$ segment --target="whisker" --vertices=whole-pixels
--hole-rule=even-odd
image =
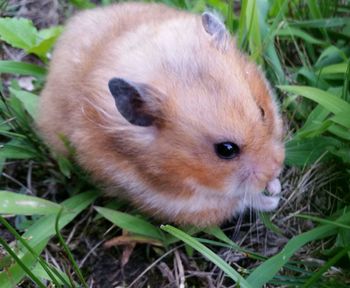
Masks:
[[[258,220],[259,219],[258,216],[258,212],[255,210],[254,209],[255,215],[256,228],[257,242],[260,243],[260,236],[259,232],[260,232]]]
[[[236,223],[234,232],[232,237],[232,241],[234,241],[234,243],[237,239],[238,241],[239,232],[242,224],[243,214],[244,216],[244,211],[241,213],[240,213]]]

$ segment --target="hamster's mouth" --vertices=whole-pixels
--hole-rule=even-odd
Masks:
[[[277,178],[275,178],[267,183],[266,190],[266,195],[269,196],[275,196],[281,193],[281,184],[279,179]]]

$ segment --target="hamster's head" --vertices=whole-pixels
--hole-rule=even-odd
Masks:
[[[213,14],[205,13],[202,17],[202,22],[193,26],[200,31],[190,36],[197,40],[182,39],[183,35],[174,36],[174,41],[184,52],[175,59],[166,51],[158,56],[160,65],[152,67],[156,70],[144,83],[123,77],[109,79],[109,89],[115,100],[116,107],[128,128],[120,153],[126,156],[143,183],[140,193],[134,191],[131,198],[143,209],[174,222],[201,225],[217,224],[248,207],[266,211],[276,208],[279,199],[280,183],[278,179],[284,159],[284,146],[282,140],[282,122],[270,88],[261,71],[235,48],[235,45],[221,22]],[[270,196],[262,194],[265,189],[271,192]],[[167,47],[171,47],[169,37]]]

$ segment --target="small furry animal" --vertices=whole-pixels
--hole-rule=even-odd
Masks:
[[[47,82],[40,99],[40,111],[37,123],[44,139],[58,153],[67,154],[67,149],[62,140],[62,136],[66,137],[74,148],[76,159],[106,191],[109,195],[125,197],[140,209],[156,217],[176,223],[203,226],[218,224],[249,207],[265,211],[277,208],[281,186],[278,178],[284,158],[284,146],[282,140],[282,122],[270,88],[261,71],[240,52],[220,19],[214,14],[207,12],[199,16],[157,4],[125,3],[81,12],[70,20],[54,51]],[[266,188],[272,195],[267,196],[262,191]]]

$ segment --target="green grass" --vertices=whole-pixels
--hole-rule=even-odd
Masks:
[[[287,126],[285,179],[291,183],[281,209],[272,214],[260,214],[259,222],[265,225],[264,230],[286,240],[273,255],[266,256],[252,246],[232,241],[225,232],[232,232],[232,228],[211,227],[202,231],[193,227],[161,226],[130,208],[126,203],[117,201],[105,204],[97,188],[91,184],[87,175],[68,159],[52,155],[37,135],[33,121],[36,115],[38,96],[44,83],[49,61],[48,54],[62,30],[60,26],[37,30],[30,20],[10,17],[0,17],[0,39],[7,45],[31,55],[31,60],[16,61],[8,59],[0,60],[1,85],[0,122],[1,147],[0,152],[1,189],[0,196],[0,287],[13,287],[19,283],[44,287],[53,284],[57,287],[88,287],[89,271],[80,268],[75,259],[78,254],[67,241],[67,226],[72,227],[86,214],[94,226],[113,224],[137,239],[156,244],[161,248],[147,245],[141,246],[147,253],[161,257],[176,247],[202,271],[208,272],[216,266],[217,276],[222,272],[223,288],[237,282],[240,287],[286,286],[291,287],[346,287],[350,280],[350,182],[350,95],[349,90],[350,68],[350,1],[282,0],[267,1],[163,0],[166,4],[198,13],[207,8],[218,10],[226,19],[226,25],[236,37],[240,48],[262,67],[276,91]],[[62,265],[58,267],[42,254],[55,244],[61,252]],[[34,90],[30,92],[23,90],[15,76],[33,76]],[[87,0],[71,1],[69,7],[83,10],[95,6]],[[244,256],[247,261],[233,262],[223,256],[222,249]],[[0,3],[3,15],[12,15],[15,9]],[[200,281],[187,280],[190,287],[201,287]],[[5,240],[1,233],[6,230],[14,240]],[[36,194],[31,189],[20,183],[34,183]],[[249,234],[254,233],[259,237],[257,226],[252,225]],[[107,5],[114,1],[104,0],[101,5]],[[98,201],[98,207],[90,208],[94,201]],[[294,196],[304,189],[306,194]],[[100,241],[104,237],[100,229]],[[317,261],[304,261],[309,258]]]

